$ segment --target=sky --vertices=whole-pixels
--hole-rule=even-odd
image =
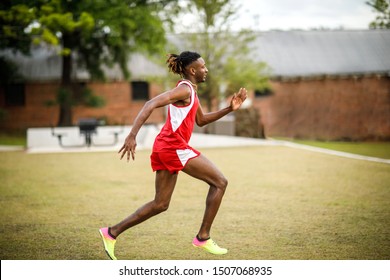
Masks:
[[[335,29],[339,28],[348,29],[367,29],[370,22],[374,20],[376,16],[371,7],[364,3],[368,0],[235,0],[241,7],[238,12],[238,18],[232,26],[232,30],[239,30],[243,28],[250,28],[259,31],[266,31],[276,29],[280,30],[301,29],[306,30],[322,28],[326,28]]]

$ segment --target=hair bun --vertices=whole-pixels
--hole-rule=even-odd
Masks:
[[[168,54],[167,57],[168,57],[166,62],[168,65],[169,70],[175,73],[180,75],[184,75],[184,71],[186,66],[197,60],[197,59],[201,57],[198,53],[195,52],[185,51],[180,54],[181,55],[173,54]]]

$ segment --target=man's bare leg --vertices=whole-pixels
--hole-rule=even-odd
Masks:
[[[202,239],[206,239],[210,237],[210,232],[212,224],[216,215],[218,211],[224,194],[228,183],[227,180],[222,173],[218,170],[216,166],[204,156],[200,154],[200,156],[190,160],[182,171],[193,177],[201,180],[205,182],[210,186],[208,194],[206,200],[206,206],[202,223],[200,229],[198,233],[198,237]]]
[[[177,181],[177,173],[173,174],[166,170],[156,171],[155,187],[156,191],[154,200],[147,203],[141,207],[132,214],[119,223],[115,225],[110,228],[110,232],[114,238],[116,237],[126,230],[168,209],[171,198]]]

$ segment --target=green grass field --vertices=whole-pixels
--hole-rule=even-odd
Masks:
[[[229,248],[229,253],[224,256],[214,256],[192,247],[191,242],[199,227],[204,208],[204,203],[208,188],[205,184],[181,173],[169,210],[126,232],[118,238],[116,254],[119,259],[181,259],[185,260],[206,259],[250,260],[254,259],[275,260],[342,259],[390,259],[390,165],[343,158],[285,147],[242,147],[237,148],[203,149],[202,152],[220,168],[230,181],[222,206],[213,226],[212,236],[220,245]],[[0,229],[1,259],[55,259],[59,260],[76,259],[107,259],[98,232],[99,227],[113,224],[130,214],[154,196],[154,175],[149,166],[149,151],[138,151],[136,161],[129,164],[119,159],[116,153],[30,154],[22,152],[0,152],[0,198],[1,204]]]
[[[286,140],[291,141],[295,143],[317,147],[355,154],[366,156],[375,157],[386,159],[390,159],[390,142],[353,142],[331,141],[324,141],[304,140],[280,138],[282,140]]]
[[[0,132],[0,145],[20,146],[26,146],[27,142],[26,133],[24,132],[18,132],[10,133]]]

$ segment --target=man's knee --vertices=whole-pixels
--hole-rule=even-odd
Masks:
[[[228,181],[222,174],[217,178],[215,186],[219,189],[225,191],[228,185]]]
[[[154,204],[154,208],[153,206],[155,212],[158,213],[160,213],[168,210],[169,206],[169,202],[164,202],[166,201],[160,202],[156,202],[155,200]]]

